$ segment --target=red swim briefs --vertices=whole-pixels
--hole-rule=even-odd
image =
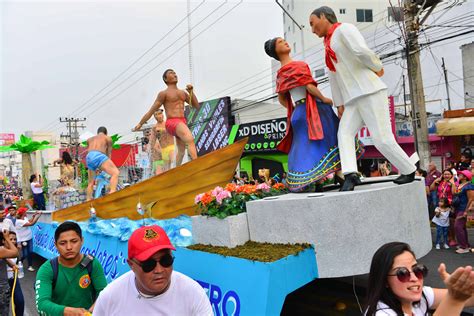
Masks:
[[[165,127],[167,132],[173,136],[177,136],[176,133],[176,129],[179,123],[182,123],[187,124],[186,118],[182,117],[177,117],[173,118],[169,118],[166,120]]]

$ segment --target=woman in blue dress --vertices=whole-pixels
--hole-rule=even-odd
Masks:
[[[331,174],[341,170],[337,138],[337,133],[339,121],[332,108],[332,100],[324,96],[317,87],[317,83],[313,78],[309,67],[305,62],[292,60],[290,56],[291,48],[283,38],[278,37],[265,42],[265,53],[281,62],[281,67],[277,73],[276,90],[280,103],[287,108],[287,132],[284,138],[278,145],[279,150],[288,154],[288,168],[287,183],[291,192],[304,192],[313,191],[317,183]],[[360,157],[363,147],[356,141],[357,151]]]

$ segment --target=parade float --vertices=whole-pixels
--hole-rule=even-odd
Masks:
[[[279,187],[224,185],[230,181],[245,141],[221,149],[131,187],[90,202],[53,212],[34,227],[34,251],[45,258],[51,258],[57,255],[54,243],[54,231],[58,222],[68,219],[79,221],[84,233],[83,252],[92,254],[100,261],[109,282],[129,270],[127,262],[127,241],[132,232],[141,225],[157,224],[164,228],[176,248],[174,269],[190,276],[199,282],[206,290],[216,315],[278,315],[281,311],[287,295],[317,278],[332,278],[367,273],[373,252],[386,241],[398,240],[410,243],[417,254],[422,257],[432,248],[427,213],[420,211],[426,209],[423,181],[418,181],[400,186],[393,184],[390,177],[377,181],[366,181],[353,192],[342,193],[335,190],[318,193],[287,194]],[[137,200],[149,206],[144,212],[137,212]],[[97,210],[97,218],[89,213],[91,206]],[[169,207],[174,203],[180,204],[181,210]],[[167,199],[161,190],[169,190]],[[281,248],[287,248],[288,252],[281,252]],[[201,178],[205,173],[207,180]],[[199,179],[195,182],[188,179]]]

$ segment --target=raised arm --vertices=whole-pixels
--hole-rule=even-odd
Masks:
[[[377,55],[368,47],[364,38],[358,29],[354,25],[350,24],[345,24],[339,28],[342,35],[341,37],[344,43],[354,54],[360,61],[363,64],[374,72],[379,73],[383,68],[382,63]]]
[[[193,86],[189,84],[188,84],[186,88],[186,102],[192,106],[196,109],[199,110],[199,103],[196,94],[194,93]],[[191,99],[190,97],[191,95]]]
[[[155,101],[149,110],[142,118],[138,124],[133,130],[133,131],[137,131],[141,129],[141,128],[154,113],[155,112],[162,106],[165,100],[165,91],[160,91]]]
[[[32,219],[26,222],[23,226],[24,227],[33,226],[38,220],[42,213],[38,211],[34,214],[34,215]]]
[[[18,257],[18,250],[14,244],[10,241],[9,235],[9,231],[5,229],[4,229],[2,233],[3,233],[4,243],[4,247],[0,247],[0,259],[7,258],[13,258]]]

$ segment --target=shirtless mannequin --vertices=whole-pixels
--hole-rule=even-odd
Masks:
[[[167,170],[171,169],[171,164],[174,158],[174,140],[173,136],[166,131],[163,110],[159,109],[153,114],[157,122],[155,126],[153,126],[150,132],[150,143],[151,153],[153,164],[153,170],[156,176],[157,175]]]
[[[88,153],[86,157],[86,161],[89,175],[88,179],[87,200],[91,200],[96,171],[100,169],[107,173],[111,176],[110,181],[110,193],[115,192],[117,187],[119,171],[110,158],[112,151],[112,141],[111,137],[107,136],[107,129],[104,127],[100,127],[97,132],[97,135],[92,137],[87,140],[87,147]]]
[[[192,134],[187,125],[184,115],[184,103],[186,102],[199,110],[199,103],[196,96],[193,92],[193,86],[189,84],[186,87],[186,91],[178,89],[177,84],[178,78],[174,70],[168,68],[163,75],[163,79],[168,88],[159,93],[154,103],[146,114],[142,118],[137,126],[132,130],[138,131],[147,120],[163,105],[167,119],[165,126],[167,132],[176,138],[176,142],[178,149],[176,160],[176,166],[181,166],[186,147],[188,147],[188,152],[192,159],[197,159],[197,152]]]

